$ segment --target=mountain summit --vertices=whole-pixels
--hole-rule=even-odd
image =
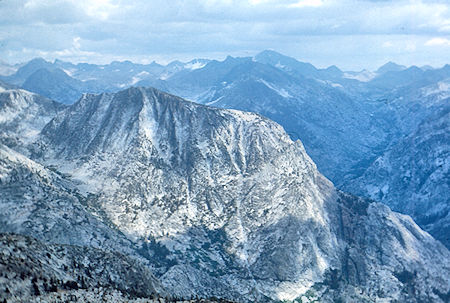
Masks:
[[[448,259],[450,255],[447,249],[418,227],[409,217],[393,213],[385,206],[338,192],[330,182],[319,173],[300,142],[293,142],[278,124],[256,114],[213,108],[189,102],[154,89],[131,88],[114,94],[85,95],[75,104],[54,118],[43,130],[34,155],[35,159],[71,176],[81,191],[94,198],[86,202],[89,207],[129,238],[154,265],[155,273],[169,293],[183,297],[212,295],[240,301],[292,300],[307,296],[327,302],[344,298],[355,301],[379,299],[418,302],[422,300],[443,301],[450,288]]]
[[[391,61],[378,68],[376,72],[378,74],[383,74],[389,72],[398,72],[406,69],[408,67],[401,65],[399,65]]]

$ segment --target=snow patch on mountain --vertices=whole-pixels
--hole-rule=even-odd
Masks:
[[[425,87],[421,89],[424,96],[426,97],[435,96],[436,100],[436,102],[439,102],[450,97],[450,78],[442,81],[440,81],[435,84]],[[428,106],[434,105],[432,104],[428,104]]]
[[[95,188],[96,204],[111,223],[136,244],[154,240],[166,256],[155,268],[164,286],[176,296],[211,295],[246,301],[261,301],[283,299],[293,300],[314,287],[324,302],[343,295],[356,301],[380,296],[409,302],[413,298],[406,291],[408,284],[395,278],[403,270],[414,276],[413,286],[420,291],[421,298],[430,297],[440,302],[430,285],[434,285],[443,293],[449,291],[448,266],[442,263],[449,259],[448,251],[410,221],[380,205],[340,193],[319,173],[300,142],[293,142],[279,125],[259,115],[235,110],[216,109],[192,103],[153,89],[132,88],[113,95],[87,96],[52,120],[44,129],[39,144],[44,148],[39,161],[56,165],[65,174],[69,162],[89,172],[87,176],[74,176],[76,182],[87,184],[101,180],[105,185]]]
[[[65,73],[71,77],[73,77],[75,72],[77,71],[73,69],[68,70],[70,69],[62,69]]]
[[[150,75],[147,71],[143,71],[139,73],[132,77],[131,81],[126,85],[122,86],[125,87],[135,85],[137,83],[142,80],[149,75]]]
[[[223,96],[220,97],[214,100],[207,102],[206,105],[212,105],[218,102],[225,97]]]
[[[257,81],[261,83],[262,83],[269,88],[274,91],[281,96],[285,98],[291,98],[293,97],[289,94],[290,93],[283,88],[280,88],[262,79],[258,79]]]
[[[206,66],[207,62],[194,61],[186,64],[183,66],[187,69],[194,70],[204,68],[202,67]]]
[[[21,89],[8,89],[0,93],[0,127],[2,131],[0,134],[0,143],[19,149],[34,141],[41,130],[59,111],[63,110],[64,106],[53,101],[44,98],[37,95]]]
[[[360,72],[345,72],[343,76],[344,78],[348,79],[352,79],[357,80],[361,82],[368,82],[375,78],[377,75],[378,74],[367,70],[364,70]]]
[[[276,68],[283,69],[287,67],[279,62],[276,64],[275,65]]]

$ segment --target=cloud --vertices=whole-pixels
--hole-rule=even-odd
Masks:
[[[111,0],[99,0],[91,1],[81,0],[76,2],[88,17],[102,21],[108,20],[110,16],[120,11],[121,7],[118,2]]]
[[[433,38],[425,42],[425,46],[450,46],[450,39],[444,38]]]
[[[324,3],[321,1],[323,0],[301,0],[297,2],[290,4],[289,7],[299,8],[306,7],[318,7],[323,5]]]
[[[273,0],[248,0],[249,4],[254,6],[259,5],[267,5],[265,4],[275,5],[283,7],[297,8],[308,7],[316,7],[320,6],[324,4],[323,0],[277,0],[279,1]]]
[[[367,68],[384,60],[404,59],[401,54],[416,54],[416,58],[443,58],[437,49],[425,44],[433,38],[446,39],[450,30],[450,5],[444,1],[432,1],[400,0],[396,1],[326,0],[156,0],[137,0],[133,1],[119,0],[2,0],[0,4],[0,57],[11,62],[28,60],[33,56],[44,56],[48,59],[57,58],[74,61],[115,60],[119,58],[146,61],[156,57],[166,61],[173,58],[222,57],[228,55],[252,55],[268,47],[304,60],[308,60],[320,66],[335,64],[345,66],[363,65],[365,59]]]

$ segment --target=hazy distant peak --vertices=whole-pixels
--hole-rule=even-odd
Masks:
[[[401,65],[399,65],[391,61],[389,61],[389,62],[380,67],[376,72],[379,74],[382,74],[387,72],[396,71],[401,71],[406,69],[408,67]]]
[[[271,50],[265,50],[255,56],[254,59],[257,62],[271,65],[288,72],[302,75],[308,77],[312,77],[316,75],[318,71],[316,67],[309,63],[299,61],[294,58],[287,56],[281,54]]]
[[[45,60],[45,59],[41,57],[38,57],[34,58],[27,63],[30,64],[35,64],[50,63],[50,62]]]
[[[433,70],[435,68],[429,65],[423,65],[425,66],[421,66],[420,68],[425,71],[429,70]]]
[[[338,68],[337,66],[333,65],[328,67],[324,70],[328,75],[338,77],[343,75],[343,71]]]
[[[255,56],[255,58],[268,57],[285,57],[287,56],[283,55],[280,53],[273,50],[263,50]]]

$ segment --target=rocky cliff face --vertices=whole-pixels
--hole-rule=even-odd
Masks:
[[[63,105],[40,96],[21,89],[15,89],[11,86],[7,85],[0,85],[0,142],[9,146],[20,150],[26,152],[23,148],[25,145],[34,141],[37,135],[42,129],[57,113],[65,108]]]
[[[133,256],[132,243],[124,236],[109,226],[98,217],[89,212],[87,203],[88,197],[82,195],[67,177],[56,171],[54,167],[45,167],[4,146],[0,146],[0,190],[2,194],[0,198],[0,220],[1,232],[12,232],[32,236],[45,242],[93,247],[100,249],[119,251]]]
[[[343,180],[348,175],[355,175],[363,165],[363,161],[377,156],[380,148],[388,144],[393,123],[390,115],[385,114],[385,109],[377,103],[366,102],[365,98],[351,96],[350,89],[333,80],[326,80],[314,77],[320,74],[313,66],[315,73],[306,66],[304,70],[297,65],[287,66],[288,62],[281,60],[286,68],[282,68],[269,58],[258,57],[257,63],[250,58],[230,58],[222,62],[211,62],[203,68],[186,73],[181,73],[163,81],[154,82],[142,81],[143,85],[150,85],[199,103],[221,108],[234,109],[255,112],[271,119],[283,126],[293,140],[300,139],[308,152],[323,174],[335,182]],[[298,73],[290,73],[287,69],[296,71],[297,67],[303,70]]]
[[[96,198],[87,200],[88,209],[109,221],[140,249],[141,254],[155,257],[155,272],[168,292],[180,296],[218,296],[241,301],[293,299],[307,296],[329,301],[341,298],[357,301],[379,298],[414,302],[424,300],[444,302],[450,288],[448,262],[450,258],[448,250],[421,230],[407,217],[391,212],[387,207],[340,193],[318,171],[299,141],[293,142],[279,125],[256,114],[217,109],[191,103],[153,89],[133,88],[114,94],[88,95],[52,120],[44,129],[34,151],[34,160],[51,165],[78,183],[77,187],[83,195],[91,194]]]
[[[413,132],[401,140],[373,163],[362,176],[349,185],[349,189],[360,194],[385,203],[397,211],[409,214],[426,230],[449,247],[450,243],[450,220],[449,213],[450,207],[448,197],[450,190],[448,182],[449,178],[450,156],[450,130],[449,126],[450,116],[450,108],[447,104],[430,116]]]
[[[0,145],[0,241],[0,300],[5,299],[10,302],[34,301],[41,296],[48,296],[47,302],[61,302],[61,297],[56,296],[62,291],[67,300],[74,297],[81,298],[86,297],[87,301],[97,297],[102,299],[104,291],[116,294],[110,298],[119,297],[116,302],[124,302],[131,297],[142,296],[149,298],[168,295],[151,272],[151,265],[147,259],[140,255],[139,248],[113,227],[110,223],[91,213],[86,202],[88,198],[80,194],[73,183],[52,167],[45,167],[4,146]],[[29,238],[8,233],[19,233],[37,238],[43,242]]]
[[[386,93],[385,106],[389,107],[396,116],[395,131],[399,133],[398,139],[392,141],[381,155],[376,158],[364,169],[359,177],[346,179],[342,186],[344,190],[383,202],[395,210],[412,216],[419,225],[448,247],[450,246],[448,235],[449,192],[448,188],[450,152],[448,133],[450,82],[449,78],[439,79],[446,76],[449,70],[447,65],[436,76],[428,75],[427,80],[394,90]],[[426,86],[427,81],[433,83]]]

